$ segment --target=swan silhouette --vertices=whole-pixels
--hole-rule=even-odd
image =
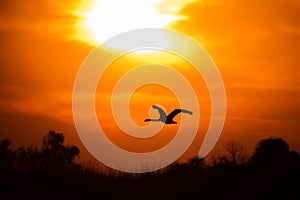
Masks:
[[[183,113],[187,113],[191,115],[193,114],[192,112],[187,110],[181,109],[175,109],[170,113],[167,115],[165,111],[161,108],[155,105],[152,105],[152,108],[157,109],[160,115],[161,116],[157,119],[145,119],[144,122],[155,121],[153,122],[158,122],[158,121],[162,122],[166,124],[176,124],[178,123],[173,120],[173,119],[176,115],[182,112]]]

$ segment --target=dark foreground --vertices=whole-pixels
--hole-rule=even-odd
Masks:
[[[272,198],[293,199],[300,199],[300,157],[297,152],[289,150],[288,144],[282,138],[268,138],[258,142],[254,153],[246,159],[241,159],[240,149],[235,145],[227,146],[227,154],[220,156],[209,163],[203,159],[195,158],[186,163],[175,163],[162,171],[137,175],[122,173],[101,173],[85,168],[74,162],[74,158],[79,154],[79,149],[73,146],[63,146],[63,135],[53,132],[43,139],[43,149],[29,148],[22,148],[15,151],[10,149],[8,140],[3,140],[0,144],[0,197],[4,199],[209,199],[268,199]]]

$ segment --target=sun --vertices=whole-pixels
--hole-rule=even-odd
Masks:
[[[96,46],[115,35],[128,31],[140,28],[160,28],[165,27],[173,22],[183,19],[185,17],[178,14],[182,7],[193,0],[94,0],[87,2],[83,5],[80,5],[78,10],[76,13],[80,20],[76,25],[77,35],[78,39],[91,45]]]

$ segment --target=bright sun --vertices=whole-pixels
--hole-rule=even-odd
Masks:
[[[77,25],[77,38],[94,46],[98,45],[102,42],[117,34],[127,31],[139,28],[162,28],[175,21],[184,18],[178,14],[182,7],[195,0],[93,0],[80,7],[77,14],[81,19]]]

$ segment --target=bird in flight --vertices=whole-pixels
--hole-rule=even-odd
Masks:
[[[144,122],[155,121],[153,122],[158,122],[158,121],[162,122],[166,124],[176,124],[178,123],[173,120],[173,119],[176,115],[182,112],[183,113],[187,113],[191,115],[193,114],[192,112],[187,110],[181,109],[175,109],[170,113],[167,115],[165,111],[161,108],[155,105],[152,105],[152,108],[157,109],[160,115],[161,116],[157,119],[145,119]]]

